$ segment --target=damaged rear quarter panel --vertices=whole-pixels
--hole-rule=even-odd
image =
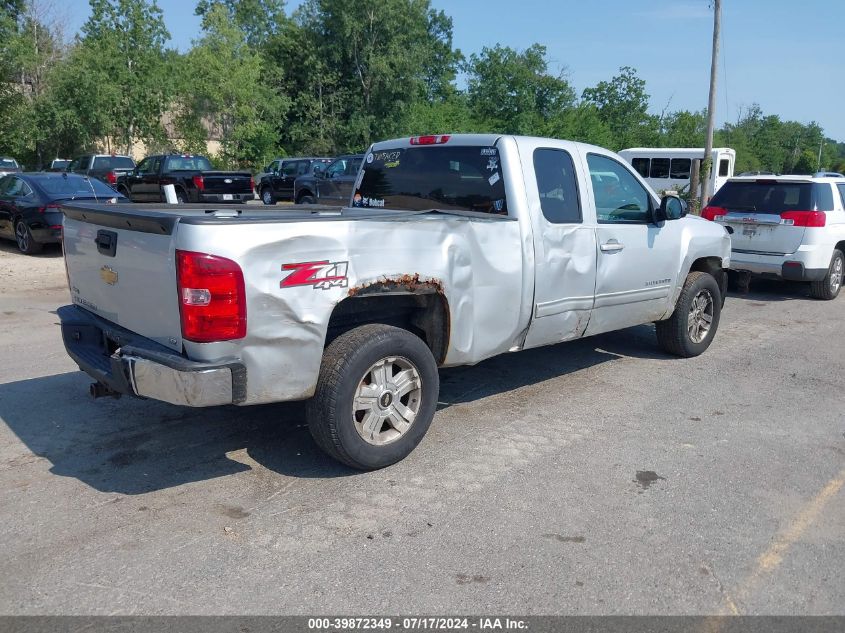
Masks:
[[[313,395],[330,317],[335,306],[345,299],[353,300],[358,288],[393,281],[434,283],[446,297],[451,328],[445,365],[474,363],[507,350],[525,325],[520,324],[523,264],[519,222],[506,218],[469,218],[441,215],[425,215],[396,219],[309,221],[285,223],[234,223],[230,226],[181,224],[176,236],[179,249],[213,253],[237,261],[243,270],[247,296],[247,337],[237,341],[203,344],[185,342],[189,357],[203,361],[236,356],[247,366],[247,404],[307,398]],[[312,284],[281,288],[281,282],[291,272],[282,270],[284,264],[319,261],[347,264],[347,282],[316,289]]]

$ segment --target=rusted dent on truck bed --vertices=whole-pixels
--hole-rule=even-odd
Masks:
[[[347,296],[350,297],[388,292],[404,291],[413,294],[435,294],[445,295],[442,281],[435,278],[422,278],[419,273],[390,276],[384,276],[374,281],[352,287],[348,291]]]

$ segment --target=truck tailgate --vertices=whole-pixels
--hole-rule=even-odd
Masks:
[[[179,216],[143,217],[136,215],[65,207],[63,239],[69,286],[73,303],[107,320],[177,351],[182,349],[181,327],[176,276],[174,234]]]

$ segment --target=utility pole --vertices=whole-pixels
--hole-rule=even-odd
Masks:
[[[717,77],[717,73],[720,42],[721,20],[721,0],[713,0],[714,8],[714,21],[709,94],[707,132],[701,182],[701,201],[700,208],[704,208],[708,201],[707,191],[714,165],[712,165],[712,155],[715,120]]]

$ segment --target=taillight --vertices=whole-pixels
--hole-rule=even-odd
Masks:
[[[425,145],[444,144],[448,142],[450,138],[450,135],[428,135],[426,136],[410,137],[410,145]]]
[[[253,190],[255,189],[255,184],[254,177],[251,176],[250,179],[250,189]]]
[[[781,220],[781,224],[803,227],[824,227],[826,224],[826,213],[822,211],[785,211],[780,214]]]
[[[204,191],[204,180],[203,175],[199,174],[192,176],[192,180],[196,188],[200,191]]]
[[[183,338],[196,342],[213,342],[243,338],[246,333],[246,301],[244,280],[242,270],[234,261],[221,257],[202,253],[176,250],[177,281]]]
[[[707,220],[714,221],[718,219],[723,219],[726,214],[727,216],[727,209],[719,207],[711,206],[706,206],[701,212],[701,217]]]
[[[44,213],[50,210],[58,210],[62,209],[60,204],[54,204],[56,203],[52,204],[48,204],[39,208],[38,210],[40,213]]]
[[[106,174],[106,178],[109,184],[114,185],[117,183],[117,175],[115,171],[110,171]]]

